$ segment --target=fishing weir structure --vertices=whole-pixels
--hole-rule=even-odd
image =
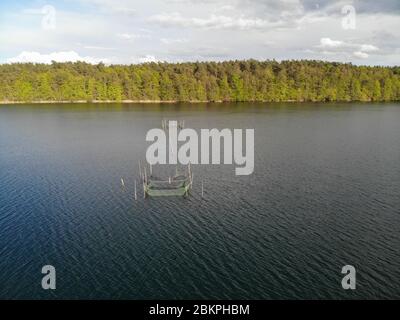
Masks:
[[[191,168],[191,164],[183,165],[175,167],[175,174],[165,177],[159,177],[153,174],[153,168],[151,164],[148,166],[145,161],[144,166],[139,159],[139,171],[140,183],[142,183],[143,189],[143,197],[145,198],[149,197],[188,196],[193,187],[193,174]],[[161,125],[162,129],[166,131],[175,128],[181,131],[184,127],[184,120],[167,122],[167,120],[162,120]],[[138,193],[136,180],[134,180],[134,199],[138,201]],[[201,196],[203,199],[204,191],[203,181],[201,181]],[[123,178],[121,178],[121,184],[124,189],[125,187],[125,183]]]
[[[185,125],[185,121],[183,120],[182,120],[175,122],[175,121],[170,123],[167,119],[163,119],[161,123],[162,129],[166,131],[167,130],[173,125],[179,130],[180,129],[184,129]]]
[[[150,165],[149,176],[147,173],[147,166],[144,167],[143,172],[139,162],[139,170],[143,185],[144,198],[148,197],[173,196],[187,196],[192,187],[193,181],[193,172],[192,174],[190,163],[188,165],[186,170],[180,171],[176,166],[175,174],[174,176],[170,176],[167,178],[161,178],[153,175],[152,166]],[[179,121],[175,122],[170,122],[163,118],[161,125],[162,129],[166,131],[170,129],[173,124],[177,130],[182,130],[184,127],[184,120]]]
[[[192,187],[193,179],[193,174],[191,171],[190,163],[184,172],[180,172],[176,167],[176,172],[174,176],[164,179],[153,175],[152,170],[152,166],[150,166],[150,172],[148,176],[147,171],[147,166],[141,173],[141,175],[143,186],[144,197],[146,198],[147,196],[151,197],[170,196],[187,196]]]

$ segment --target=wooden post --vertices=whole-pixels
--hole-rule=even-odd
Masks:
[[[136,179],[134,182],[134,197],[136,201],[137,199],[137,192]]]
[[[139,159],[139,171],[140,177],[142,180],[143,175],[142,177],[141,162]]]
[[[203,199],[204,197],[204,188],[203,179],[202,182],[202,192],[201,195]]]

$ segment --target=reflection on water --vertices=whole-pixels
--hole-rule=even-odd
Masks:
[[[123,104],[91,104],[16,106],[0,106],[0,298],[210,298],[298,299],[303,298],[400,298],[400,139],[400,107],[394,104],[226,104],[131,105]],[[138,173],[138,161],[143,158],[146,150],[145,135],[150,128],[159,127],[163,118],[185,120],[186,126],[194,128],[255,128],[255,170],[252,176],[235,176],[233,165],[193,166],[194,186],[192,195],[187,198],[134,199],[133,185]],[[41,266],[51,264],[57,268],[57,290],[49,292],[40,289]],[[341,266],[352,263],[357,269],[357,290],[351,292],[341,289]],[[201,199],[201,179],[205,181],[205,198]],[[125,182],[125,188],[121,188],[121,176]]]

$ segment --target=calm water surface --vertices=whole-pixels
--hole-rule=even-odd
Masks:
[[[0,106],[0,297],[9,299],[32,298],[146,299],[155,298],[182,299],[297,299],[400,298],[400,104],[262,104],[184,105],[89,105]],[[192,196],[185,198],[141,199],[133,201],[133,183],[137,178],[138,160],[144,157],[147,146],[145,135],[149,129],[159,127],[163,118],[184,119],[188,128],[255,128],[255,170],[252,176],[235,176],[234,166],[194,166],[194,186]],[[341,288],[341,267],[348,263],[357,267],[357,290],[348,292]],[[54,292],[41,290],[41,267],[46,264],[55,265],[57,272],[57,288]],[[205,199],[201,199],[201,179],[205,180]],[[125,188],[121,188],[120,177],[125,179]]]

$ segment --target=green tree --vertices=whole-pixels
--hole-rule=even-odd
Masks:
[[[243,61],[180,63],[152,63],[136,65],[93,65],[83,62],[71,63],[33,64],[0,64],[0,97],[1,101],[70,100],[110,100],[119,101],[124,99],[139,100],[220,101],[285,101],[289,100],[306,101],[379,101],[400,100],[400,67],[373,67],[309,60],[278,62],[274,60],[264,61],[249,60]]]
[[[385,80],[383,94],[383,98],[385,101],[389,101],[394,99],[393,93],[393,89],[392,80],[389,78]]]
[[[27,81],[21,80],[17,80],[15,84],[15,88],[16,94],[15,96],[18,101],[32,101],[34,96],[33,93],[33,88],[31,83]]]
[[[374,83],[373,93],[373,97],[372,95],[374,101],[379,101],[381,98],[381,86],[379,81],[377,79]]]

